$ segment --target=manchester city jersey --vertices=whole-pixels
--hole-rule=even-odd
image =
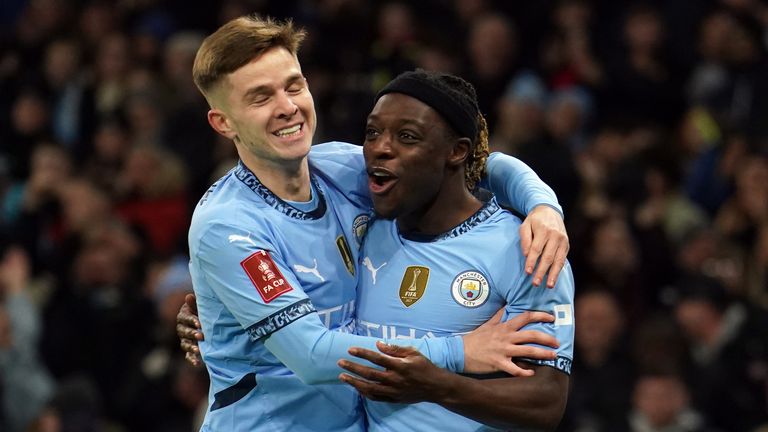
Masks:
[[[361,147],[338,143],[314,146],[310,155],[312,203],[289,203],[274,195],[241,163],[207,190],[194,212],[189,234],[190,267],[205,339],[199,344],[211,378],[208,409],[203,431],[354,431],[363,429],[359,397],[349,386],[324,384],[336,382],[341,369],[335,365],[339,358],[355,359],[346,353],[349,345],[374,349],[377,338],[347,334],[354,326],[355,300],[360,243],[369,218],[370,205]],[[499,156],[488,161],[501,173],[496,181],[516,208],[527,209],[538,202],[558,208],[555,197],[528,167],[511,158]],[[454,371],[463,369],[463,351],[460,337],[417,340],[412,344],[436,364]]]
[[[359,244],[370,206],[365,194],[359,193],[361,184],[365,187],[362,156],[358,147],[338,143],[324,146],[310,162],[310,175],[313,203],[308,205],[285,202],[268,190],[242,162],[211,187],[198,203],[189,232],[190,268],[205,340],[199,343],[210,377],[209,407],[202,430],[208,431],[356,431],[365,429],[358,393],[349,387],[336,380],[342,371],[336,364],[340,358],[353,359],[346,351],[353,345],[374,349],[377,339],[353,335]],[[463,369],[463,346],[459,337],[452,337],[417,346],[432,360],[451,370]]]
[[[521,221],[497,205],[495,199],[491,199],[472,217],[448,233],[431,237],[399,235],[395,221],[375,219],[370,223],[361,254],[360,279],[357,314],[357,330],[359,334],[382,338],[429,338],[466,333],[487,321],[501,308],[505,308],[505,320],[528,310],[540,310],[556,315],[555,323],[536,323],[526,327],[553,335],[560,341],[557,360],[544,363],[570,374],[574,332],[572,305],[574,290],[572,275],[569,264],[564,268],[554,289],[534,287],[530,276],[523,271],[525,259],[521,251],[518,232]],[[431,403],[405,405],[366,401],[365,406],[369,421],[369,431],[477,431],[493,429]]]
[[[241,164],[210,188],[198,205],[189,234],[192,272],[199,313],[206,339],[199,344],[211,378],[209,408],[203,430],[219,431],[290,430],[326,430],[330,431],[363,430],[357,393],[339,385],[305,385],[267,349],[262,341],[285,326],[316,311],[321,322],[331,330],[350,331],[355,307],[357,244],[351,221],[364,214],[363,205],[350,201],[333,189],[317,174],[312,175],[312,192],[318,205],[310,212],[302,212],[282,201],[266,189],[246,167]]]

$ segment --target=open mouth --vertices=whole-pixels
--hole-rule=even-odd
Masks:
[[[274,135],[281,138],[290,138],[299,136],[302,132],[303,128],[303,122],[289,127],[283,128],[273,132],[273,136]]]
[[[398,177],[390,171],[383,168],[377,168],[368,169],[368,184],[370,192],[378,195],[383,194],[391,190],[398,181]]]

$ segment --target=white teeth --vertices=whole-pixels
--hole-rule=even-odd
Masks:
[[[375,172],[374,171],[373,176],[380,177],[388,177],[388,175],[381,172]]]
[[[274,133],[277,135],[282,137],[298,133],[301,129],[301,124],[297,124],[297,125],[287,128],[279,130]]]

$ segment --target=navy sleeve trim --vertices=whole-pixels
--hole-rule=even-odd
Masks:
[[[524,358],[519,359],[532,364],[552,367],[563,372],[568,375],[571,375],[572,359],[563,356],[559,356],[553,360],[539,360]]]
[[[257,341],[274,333],[300,318],[316,311],[310,300],[306,298],[298,302],[292,304],[280,310],[266,318],[250,326],[246,330],[253,341]]]

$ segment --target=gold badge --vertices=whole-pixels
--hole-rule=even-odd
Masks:
[[[350,248],[344,236],[340,235],[336,240],[336,244],[342,258],[344,262],[345,266],[349,273],[353,276],[355,275],[355,267]]]
[[[429,276],[429,270],[427,267],[419,266],[408,266],[405,272],[400,286],[399,295],[402,303],[407,307],[409,307],[418,301],[423,295],[427,285]]]

